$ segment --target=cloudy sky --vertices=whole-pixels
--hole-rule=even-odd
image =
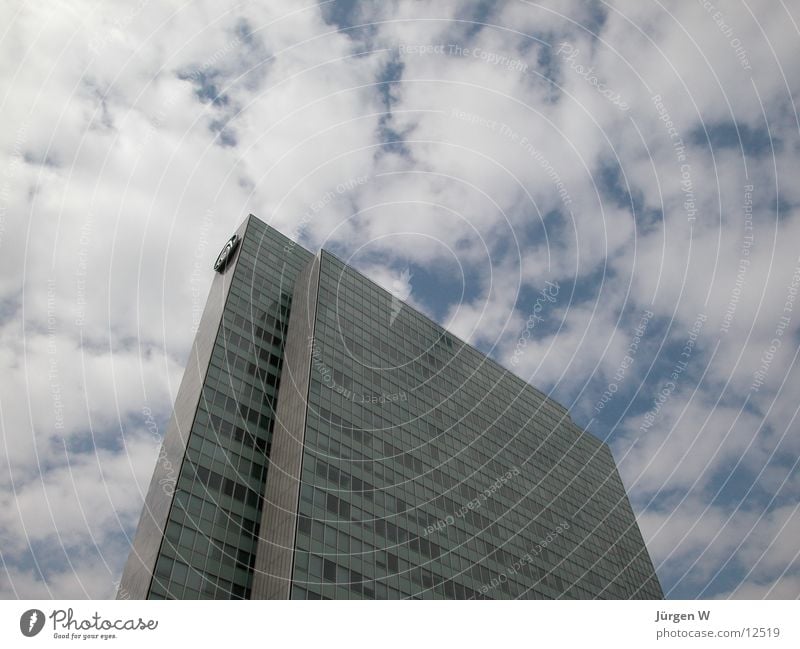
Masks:
[[[579,2],[240,2],[129,2],[14,0],[0,5],[0,455],[0,597],[113,597],[174,399],[220,246],[249,212],[313,249],[325,246],[567,406],[577,422],[611,444],[666,594],[674,598],[795,598],[800,596],[800,436],[798,432],[800,289],[800,127],[795,99],[800,88],[800,6],[784,0]]]

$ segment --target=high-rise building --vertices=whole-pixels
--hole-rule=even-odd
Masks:
[[[117,596],[137,598],[397,598],[450,599],[661,598],[663,594],[608,446],[575,425],[566,409],[327,252],[313,255],[251,215],[226,245],[215,265],[216,272]]]

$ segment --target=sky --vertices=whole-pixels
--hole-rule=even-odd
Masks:
[[[0,598],[108,598],[114,595],[221,246],[250,212],[314,251],[324,246],[569,408],[576,422],[610,444],[665,592],[669,598],[798,598],[800,594],[800,437],[798,430],[800,290],[800,122],[795,101],[800,88],[800,6],[784,0],[728,2],[361,2],[54,2],[14,0],[0,4],[0,300]]]

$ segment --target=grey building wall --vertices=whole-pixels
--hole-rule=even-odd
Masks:
[[[291,595],[292,599],[508,599],[661,598],[662,593],[608,446],[573,423],[565,408],[409,306],[327,252],[322,251],[314,332],[315,354],[312,360],[304,431],[294,435],[304,442]]]
[[[228,264],[223,274],[215,273],[176,398],[173,413],[170,418],[148,491],[135,535],[132,548],[123,570],[116,599],[146,599],[170,510],[173,503],[178,474],[183,463],[189,436],[195,416],[230,288],[238,260],[241,244],[234,257]],[[241,224],[236,233],[243,238],[250,218]]]

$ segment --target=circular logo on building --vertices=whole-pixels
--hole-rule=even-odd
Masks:
[[[24,612],[20,618],[20,629],[23,635],[27,637],[32,637],[38,634],[43,628],[45,621],[45,615],[41,610],[35,609],[31,609]]]
[[[222,273],[225,269],[232,256],[239,244],[240,240],[238,235],[234,234],[227,242],[220,252],[214,266],[215,271]]]

